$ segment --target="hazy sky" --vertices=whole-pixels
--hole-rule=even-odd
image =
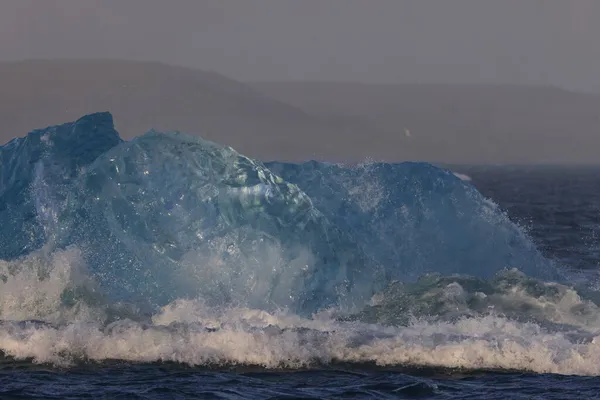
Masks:
[[[600,0],[236,0],[0,0],[0,60],[14,60],[28,58],[103,57],[151,60],[215,70],[240,80],[340,80],[395,83],[418,82],[454,83],[463,82],[551,84],[576,89],[600,90]]]

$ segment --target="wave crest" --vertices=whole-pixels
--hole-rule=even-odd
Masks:
[[[425,163],[369,163],[356,167],[310,162],[302,164],[262,163],[239,154],[232,149],[183,134],[151,132],[126,143],[118,137],[108,113],[89,115],[76,122],[37,131],[0,148],[0,347],[6,356],[65,365],[86,360],[173,361],[196,365],[246,364],[272,368],[301,368],[333,363],[371,363],[383,366],[406,364],[470,369],[493,368],[595,375],[598,371],[598,306],[592,294],[569,286],[551,262],[542,257],[526,234],[489,200],[451,172]]]

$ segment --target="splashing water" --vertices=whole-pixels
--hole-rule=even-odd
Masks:
[[[89,360],[172,361],[196,365],[246,364],[272,368],[301,368],[340,362],[434,366],[471,369],[494,368],[591,375],[599,374],[598,344],[600,314],[594,293],[569,285],[552,263],[542,257],[525,233],[469,183],[450,172],[424,163],[367,164],[354,168],[315,162],[300,164],[262,163],[202,139],[181,134],[152,132],[125,143],[117,136],[109,113],[92,114],[72,123],[35,131],[0,148],[0,349],[10,357],[64,365]]]

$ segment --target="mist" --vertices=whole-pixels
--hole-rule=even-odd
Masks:
[[[158,0],[55,0],[47,3],[34,0],[4,0],[0,8],[0,61],[38,58],[120,58],[161,62],[217,71],[235,79],[246,81],[300,80],[347,81],[373,83],[498,83],[550,85],[576,90],[587,91],[600,89],[600,43],[600,2],[593,0],[458,0],[448,1],[426,0],[299,0],[180,0],[173,2]]]

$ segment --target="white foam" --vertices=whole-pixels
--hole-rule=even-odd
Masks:
[[[6,354],[20,359],[33,358],[35,362],[45,362],[63,365],[78,359],[104,360],[117,359],[138,362],[171,361],[192,365],[237,364],[256,365],[268,368],[297,368],[337,362],[363,363],[372,362],[380,366],[411,365],[475,369],[502,369],[563,374],[600,375],[600,333],[589,333],[586,340],[572,338],[565,332],[548,332],[533,323],[520,323],[493,316],[460,320],[455,322],[433,323],[415,321],[410,327],[387,327],[357,323],[340,323],[326,318],[304,319],[293,315],[275,314],[249,309],[231,309],[217,313],[193,301],[177,301],[153,317],[154,325],[147,326],[127,320],[118,322],[104,329],[94,323],[76,322],[60,327],[8,324],[0,325],[0,346]]]
[[[94,293],[95,286],[86,275],[82,256],[78,249],[50,252],[42,250],[15,262],[0,261],[0,320],[0,350],[16,359],[31,359],[35,362],[68,365],[78,360],[100,361],[114,359],[136,362],[172,361],[190,365],[227,364],[257,365],[266,368],[300,368],[336,362],[357,363],[374,363],[381,366],[411,365],[471,369],[504,369],[559,374],[600,375],[600,312],[595,304],[583,299],[572,288],[556,286],[557,290],[548,292],[550,297],[530,297],[519,285],[489,301],[499,307],[498,313],[525,306],[530,316],[549,323],[520,322],[498,315],[463,318],[451,322],[414,320],[406,327],[392,327],[360,322],[341,322],[334,319],[334,309],[306,319],[283,311],[270,313],[259,309],[210,307],[198,300],[178,300],[165,307],[145,323],[124,319],[106,326],[108,305],[75,297],[65,304],[64,293],[75,287]],[[451,283],[446,290],[453,296],[450,303],[459,305],[465,290],[457,283]],[[47,324],[22,322],[31,319],[44,320]]]
[[[49,252],[44,249],[12,262],[0,260],[0,274],[3,278],[0,282],[0,320],[25,320],[38,319],[53,323],[63,323],[70,320],[83,318],[92,319],[103,318],[101,311],[91,309],[81,302],[65,307],[62,301],[62,297],[65,291],[70,288],[85,288],[92,293],[95,289],[93,283],[86,274],[85,267],[81,253],[77,248],[71,248],[63,251]]]

